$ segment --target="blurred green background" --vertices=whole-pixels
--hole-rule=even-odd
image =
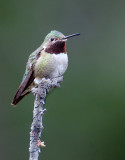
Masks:
[[[29,137],[30,127],[32,120],[32,114],[34,98],[32,94],[23,99],[19,104],[17,108],[10,106],[10,102],[18,87],[21,81],[29,54],[37,48],[42,42],[47,33],[54,29],[58,30],[66,35],[78,32],[80,32],[81,36],[70,39],[67,44],[67,49],[69,57],[69,66],[60,89],[56,89],[53,93],[48,96],[45,107],[48,109],[44,116],[44,131],[42,135],[42,139],[48,147],[42,149],[39,160],[96,160],[121,160],[125,159],[125,6],[125,1],[119,0],[58,0],[51,1],[47,0],[0,0],[0,70],[1,68],[0,80],[0,160],[27,160],[29,156],[28,150],[29,144]]]

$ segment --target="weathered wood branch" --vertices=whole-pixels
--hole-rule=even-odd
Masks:
[[[33,115],[33,121],[31,126],[30,139],[30,144],[29,151],[30,153],[29,160],[38,160],[40,149],[40,147],[45,147],[44,142],[41,142],[40,137],[41,139],[41,135],[43,128],[43,122],[42,122],[44,111],[45,113],[46,109],[44,109],[45,100],[46,96],[51,88],[55,88],[60,87],[60,84],[63,80],[63,76],[59,77],[51,79],[47,79],[43,78],[40,83],[39,82],[38,88],[33,89],[33,92],[35,96],[34,106]]]

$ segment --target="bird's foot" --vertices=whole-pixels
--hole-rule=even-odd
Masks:
[[[61,77],[58,77],[51,79],[51,84],[52,82],[51,86],[55,88],[60,88],[60,84],[63,80],[63,76],[59,76]]]

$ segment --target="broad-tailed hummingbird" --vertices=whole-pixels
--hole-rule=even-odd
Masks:
[[[62,33],[55,30],[53,30],[45,37],[44,41],[40,47],[32,53],[30,55],[26,66],[26,70],[23,77],[22,81],[13,99],[11,104],[14,105],[16,105],[23,97],[31,92],[33,88],[37,86],[43,77],[44,78],[55,78],[63,75],[63,74],[66,70],[68,66],[68,58],[66,48],[66,42],[68,38],[80,35],[79,33],[73,34],[68,36],[64,36]]]

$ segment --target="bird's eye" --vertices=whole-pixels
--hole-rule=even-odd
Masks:
[[[54,39],[55,38],[50,38],[50,41],[53,41]]]

